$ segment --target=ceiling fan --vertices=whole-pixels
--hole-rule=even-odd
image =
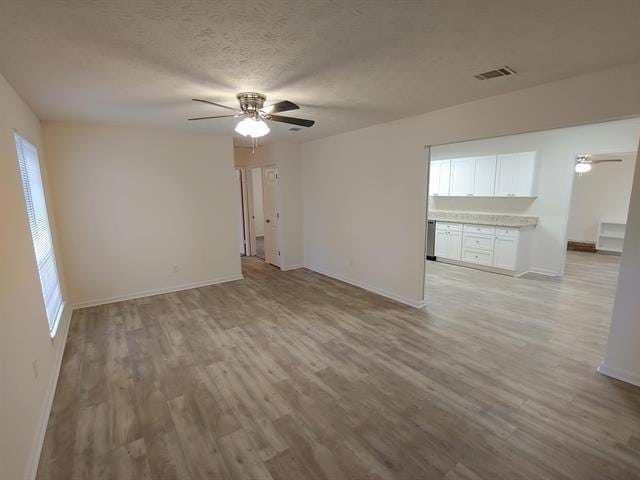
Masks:
[[[603,159],[591,159],[592,155],[585,155],[578,155],[576,159],[575,171],[578,173],[586,173],[592,170],[593,165],[601,163],[610,162],[622,162],[622,159],[616,158],[611,159],[607,158]]]
[[[270,130],[265,120],[290,124],[305,127],[312,127],[316,121],[279,115],[274,115],[277,113],[299,109],[300,107],[294,103],[286,100],[267,106],[263,106],[267,96],[263,94],[255,92],[243,92],[236,95],[240,108],[235,108],[202,99],[192,99],[193,101],[205,103],[218,107],[233,111],[235,114],[190,118],[187,120],[202,120],[219,118],[238,117],[244,117],[235,128],[236,132],[242,135],[257,138],[268,134]]]

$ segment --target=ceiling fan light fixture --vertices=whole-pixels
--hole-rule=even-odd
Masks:
[[[575,172],[578,173],[586,173],[592,170],[592,165],[589,163],[581,162],[577,162],[575,166]]]
[[[239,122],[235,128],[235,131],[239,134],[245,136],[249,136],[253,138],[258,138],[266,135],[271,131],[267,124],[262,119],[245,118]]]

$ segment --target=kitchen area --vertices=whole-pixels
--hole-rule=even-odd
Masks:
[[[427,259],[514,276],[520,276],[530,271],[532,232],[538,223],[537,216],[428,209]],[[520,198],[534,200],[537,195],[538,165],[536,151],[474,156],[436,160],[432,160],[429,185],[430,205],[434,204],[433,197],[461,197],[467,202],[474,199],[502,198],[510,201]]]
[[[602,255],[619,255],[623,239],[640,124],[639,118],[431,146],[429,150],[426,256],[426,272],[432,274],[431,278],[454,275],[459,282],[465,276],[476,286],[479,279],[501,283],[532,273],[548,277],[564,277],[566,262],[571,261],[573,270],[584,271],[595,262],[606,262]],[[577,245],[584,253],[587,246],[589,254],[577,255],[571,245]]]

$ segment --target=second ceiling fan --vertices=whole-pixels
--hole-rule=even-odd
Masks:
[[[235,131],[241,135],[256,138],[266,135],[270,130],[265,121],[271,121],[289,124],[304,127],[312,127],[316,121],[279,115],[275,113],[299,109],[300,107],[294,103],[286,100],[267,106],[263,106],[267,96],[263,94],[255,92],[243,92],[236,95],[240,108],[235,108],[202,99],[193,99],[193,101],[205,103],[225,109],[234,111],[234,114],[201,117],[189,118],[189,120],[203,120],[219,118],[240,117],[245,117],[236,126]]]

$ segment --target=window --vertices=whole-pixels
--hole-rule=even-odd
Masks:
[[[52,337],[54,336],[62,310],[63,304],[61,289],[55,258],[40,169],[37,149],[15,132],[15,138],[19,167],[21,175],[26,207],[38,270],[49,327]]]

